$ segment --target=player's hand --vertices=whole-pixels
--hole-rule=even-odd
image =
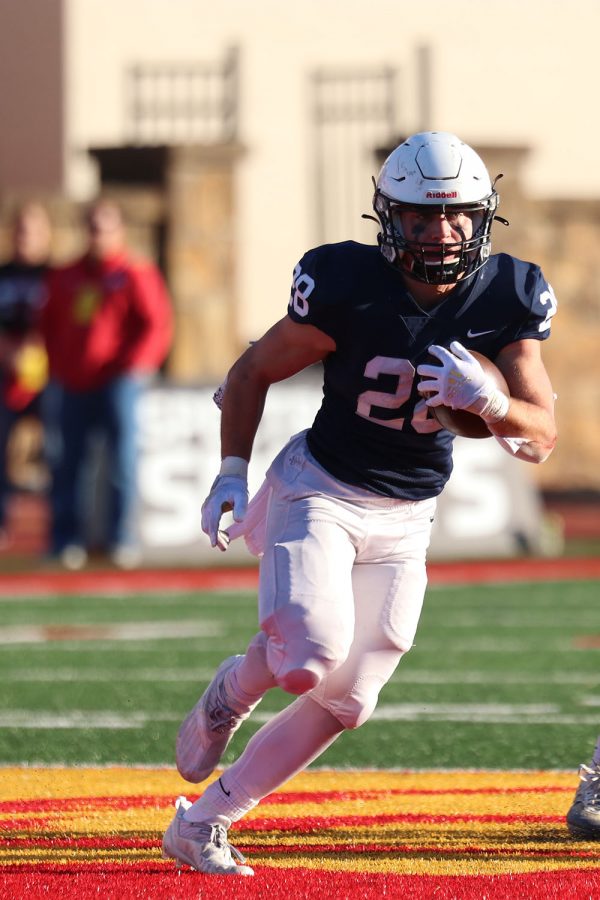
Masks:
[[[241,522],[246,514],[248,502],[248,487],[246,477],[239,475],[219,475],[214,481],[209,494],[202,506],[201,526],[203,531],[208,535],[212,546],[224,551],[228,544],[226,533],[218,528],[223,512],[232,511],[235,522]]]
[[[493,381],[484,371],[478,360],[457,341],[450,343],[450,349],[437,345],[430,345],[429,353],[440,360],[441,365],[421,364],[417,369],[417,373],[429,380],[419,381],[418,390],[422,393],[432,393],[425,401],[430,408],[442,405],[475,413],[490,421],[497,421],[507,414],[509,399],[498,390]]]

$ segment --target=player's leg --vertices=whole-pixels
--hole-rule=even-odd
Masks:
[[[261,800],[320,756],[346,728],[358,728],[369,716],[375,707],[380,689],[392,675],[405,651],[410,648],[422,603],[425,581],[422,565],[410,561],[401,568],[393,564],[356,566],[353,572],[356,612],[354,638],[347,658],[312,690],[278,714],[252,737],[242,754],[204,793],[185,815],[187,819],[200,821],[223,815],[231,822],[237,821]],[[405,607],[402,649],[389,631],[387,623],[390,606],[398,603]]]
[[[345,662],[327,677],[309,695],[336,717],[349,730],[365,723],[376,707],[380,690],[393,674],[402,656],[411,649],[420,617],[427,580],[425,558],[430,536],[435,500],[418,503],[399,504],[396,508],[376,510],[370,513],[369,539],[362,544],[352,573],[355,608],[355,632],[351,650]]]
[[[260,631],[250,643],[245,654],[228,657],[218,669],[207,689],[185,719],[179,730],[176,746],[176,757],[178,768],[183,777],[193,782],[203,781],[212,772],[233,735],[275,682],[266,662],[266,635]],[[228,530],[228,536],[231,540],[243,535],[249,550],[259,558],[264,556],[266,525],[272,489],[266,479],[249,504],[246,516],[242,523],[233,523]]]
[[[251,642],[245,655],[229,658],[222,663],[208,688],[183,722],[178,734],[176,749],[177,768],[185,779],[195,782],[204,781],[215,768],[232,736],[269,688],[278,685],[290,693],[298,695],[310,690],[324,675],[341,663],[349,651],[353,632],[353,605],[351,571],[355,550],[350,535],[352,514],[327,498],[302,496],[295,500],[284,488],[273,491],[269,508],[266,548],[261,565],[259,597],[259,616],[263,630]]]
[[[198,801],[192,805],[180,797],[178,810],[163,839],[163,856],[188,864],[199,871],[210,874],[252,875],[253,871],[238,857],[242,865],[237,865],[232,856],[233,849],[227,839],[227,829],[256,805],[260,799],[301,770],[324,751],[344,730],[341,723],[307,696],[298,698],[259,730],[250,740],[239,760],[223,775],[209,786]]]
[[[586,839],[600,839],[600,736],[599,736],[590,766],[582,764],[579,771],[580,783],[566,818],[567,824],[570,831],[574,836]]]
[[[265,663],[265,635],[259,632],[251,642],[244,655],[235,655],[227,658],[221,663],[207,688],[179,727],[176,744],[176,765],[182,777],[191,782],[200,782],[208,778],[219,762],[233,735],[248,717],[270,687],[274,686],[275,682]],[[245,678],[239,679],[239,673],[243,662]]]
[[[293,498],[273,492],[267,528],[267,548],[261,563],[259,601],[259,622],[266,636],[265,655],[266,663],[278,686],[291,694],[300,695],[311,689],[346,659],[352,642],[354,629],[354,607],[352,587],[352,568],[356,555],[356,544],[362,537],[363,520],[357,511],[335,499],[318,495],[301,496]]]
[[[354,581],[357,599],[356,637],[349,655],[345,662],[318,685],[309,696],[338,719],[346,729],[355,729],[364,724],[376,708],[380,691],[394,673],[402,657],[410,648],[408,642],[399,647],[397,642],[387,635],[381,625],[384,604],[375,603],[373,598],[384,599],[386,593],[376,594],[380,590],[384,591],[395,590],[397,585],[389,568],[356,568]],[[420,608],[421,602],[419,595],[415,595],[415,605]]]
[[[374,709],[380,689],[394,671],[401,657],[411,646],[420,613],[425,587],[424,555],[431,525],[429,511],[422,509],[412,535],[407,537],[407,528],[389,528],[394,551],[389,561],[368,561],[355,567],[352,574],[355,592],[356,617],[353,642],[348,657],[311,691],[276,716],[251,739],[239,759],[224,772],[182,816],[192,841],[194,823],[205,828],[207,823],[220,823],[227,827],[241,818],[261,800],[323,753],[346,728],[353,728],[363,723]],[[397,554],[398,536],[403,533],[406,553]],[[176,855],[177,845],[171,836],[171,855]]]
[[[221,693],[222,702],[241,704],[239,686],[259,691],[261,676],[292,694],[304,694],[343,663],[351,649],[354,632],[354,599],[352,587],[352,563],[355,557],[355,541],[364,523],[363,515],[325,497],[302,497],[297,500],[274,496],[269,515],[267,548],[261,567],[260,616],[264,633],[253,640],[245,657],[232,658],[222,664],[224,689]],[[343,726],[333,713],[314,704],[297,701],[267,724],[251,740],[238,761],[228,772],[233,800],[220,789],[217,781],[185,816],[202,819],[216,814],[214,803],[218,801],[221,814],[234,822],[261,799],[319,755],[343,730]],[[183,733],[190,735],[192,730],[189,724],[180,731],[177,761],[180,773],[189,772],[183,765],[184,758],[198,764],[199,756],[193,752],[199,738],[184,738]],[[217,762],[215,753],[204,753],[202,763],[209,759],[213,769]],[[217,719],[216,703],[208,715]]]
[[[227,695],[219,691],[222,703],[240,700],[233,695],[240,671],[247,687],[265,662],[270,684],[278,683],[294,693],[301,693],[314,686],[326,671],[332,670],[343,661],[351,646],[354,620],[351,569],[355,551],[347,529],[336,522],[336,503],[322,498],[303,498],[299,501],[281,498],[281,503],[269,517],[269,527],[280,538],[267,544],[282,549],[261,582],[261,609],[266,616],[264,638],[254,640],[243,662],[223,663],[221,685],[227,681]],[[179,811],[165,835],[163,847],[166,855],[187,862],[204,873],[239,874],[227,855],[217,864],[212,840],[206,838],[208,826],[226,829],[265,796],[315,758],[345,729],[333,714],[306,697],[301,697],[267,724],[251,739],[239,760],[227,771],[227,782],[217,779],[189,809]],[[218,754],[207,752],[207,742],[199,732],[207,733],[210,715],[205,703],[203,714],[180,730],[178,768],[189,774],[209,759],[212,767]],[[218,749],[223,749],[231,734],[228,720],[223,723],[226,740]],[[194,755],[194,744],[201,736],[201,753]],[[255,673],[251,672],[252,655],[258,661]],[[227,676],[234,670],[236,679]],[[348,519],[347,510],[340,518]],[[270,654],[271,639],[275,646]]]

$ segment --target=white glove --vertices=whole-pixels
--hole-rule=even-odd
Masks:
[[[219,386],[215,391],[212,396],[213,401],[220,411],[222,409],[224,394],[226,386],[227,380],[226,378]]]
[[[214,481],[209,494],[202,506],[201,514],[201,528],[209,536],[212,548],[218,546],[220,550],[226,550],[228,543],[228,535],[219,529],[220,520],[224,512],[231,510],[235,521],[240,523],[246,514],[248,502],[248,487],[246,475],[232,475],[219,475]]]
[[[418,366],[417,373],[432,380],[419,381],[418,388],[421,393],[433,392],[425,401],[430,408],[442,405],[457,409],[467,410],[481,416],[489,424],[505,418],[509,407],[509,398],[501,391],[497,389],[492,378],[487,375],[478,361],[470,352],[457,341],[450,343],[450,350],[438,345],[430,345],[429,352],[440,360],[441,366],[424,364]]]

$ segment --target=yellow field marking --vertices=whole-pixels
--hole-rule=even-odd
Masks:
[[[193,785],[183,780],[173,768],[111,767],[98,768],[82,767],[0,767],[0,800],[19,800],[51,798],[146,795],[172,797],[182,794],[197,796],[202,792],[203,784]],[[318,770],[301,773],[278,789],[278,793],[287,793],[311,791],[382,791],[389,790],[444,791],[524,788],[534,790],[556,787],[576,790],[578,782],[576,772],[533,771],[521,772],[498,771],[450,772],[429,771],[415,772],[364,770]],[[266,800],[254,812],[255,817],[264,815]],[[554,794],[543,795],[550,801]],[[564,798],[558,801],[564,806]]]
[[[308,771],[294,778],[279,791],[278,802],[266,799],[231,831],[235,844],[251,849],[252,865],[292,869],[302,866],[316,871],[369,872],[415,875],[484,875],[600,868],[597,843],[572,841],[563,820],[578,780],[572,772],[458,772]],[[0,770],[0,797],[7,840],[0,850],[0,865],[85,864],[106,862],[163,864],[160,859],[160,838],[173,813],[172,802],[181,792],[195,798],[202,789],[184,782],[173,769],[120,768],[37,768],[11,767]],[[140,797],[143,802],[119,805],[119,798]],[[311,792],[335,795],[311,799]],[[376,821],[385,817],[405,816],[398,820]],[[313,818],[315,826],[302,830]]]

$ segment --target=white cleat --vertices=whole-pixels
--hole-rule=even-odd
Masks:
[[[229,843],[227,837],[227,828],[223,825],[204,822],[188,822],[183,817],[186,810],[192,804],[184,797],[179,797],[176,803],[176,814],[164,835],[162,844],[163,858],[175,859],[179,867],[185,864],[204,874],[249,876],[255,875],[253,869],[245,864],[245,857]]]
[[[566,820],[568,828],[572,835],[579,838],[594,839],[600,839],[600,765],[589,767],[582,764],[579,771],[579,775],[581,782],[578,788],[572,805],[567,814]]]
[[[234,709],[225,691],[224,680],[229,671],[243,659],[243,655],[237,655],[228,658],[220,665],[214,677],[202,696],[180,726],[176,743],[176,763],[179,772],[184,779],[193,783],[204,781],[214,771],[234,733],[248,717],[259,701],[248,707]]]

